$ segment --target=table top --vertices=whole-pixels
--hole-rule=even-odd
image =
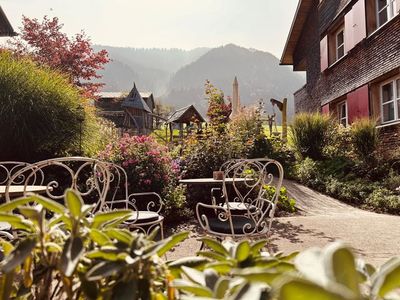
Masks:
[[[199,178],[195,179],[185,179],[179,180],[179,183],[184,184],[222,184],[223,182],[223,180],[216,180],[212,178]],[[231,184],[234,182],[242,182],[249,181],[252,179],[240,178],[234,178],[236,179],[230,178],[225,178],[225,183],[230,184]]]
[[[9,194],[12,195],[22,195],[25,193],[23,192],[41,193],[45,192],[48,188],[47,186],[35,185],[27,185],[26,187],[23,185],[11,185],[9,189]],[[6,186],[4,185],[0,185],[0,196],[3,195],[5,195],[6,190]]]

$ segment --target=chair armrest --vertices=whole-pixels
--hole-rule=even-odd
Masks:
[[[196,206],[196,215],[199,222],[203,230],[210,231],[210,228],[208,218],[204,213],[201,213],[201,208],[203,208],[214,211],[216,216],[222,221],[227,221],[229,218],[229,211],[225,208],[221,206],[219,206],[211,205],[199,202]]]
[[[152,211],[158,213],[163,209],[164,203],[161,197],[158,193],[152,192],[142,192],[140,193],[133,193],[128,196],[128,202],[131,202],[136,208],[138,202],[137,197],[140,197],[153,196],[154,199],[147,202],[146,208],[148,211]],[[143,202],[143,199],[139,200]]]

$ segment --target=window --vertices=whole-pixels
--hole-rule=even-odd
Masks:
[[[395,0],[376,0],[377,20],[377,22],[378,28],[385,24],[386,23],[395,16]]]
[[[392,80],[381,85],[381,91],[380,89],[381,97],[382,113],[382,117],[383,123],[394,121],[400,119],[400,78]]]
[[[339,123],[346,127],[348,125],[347,110],[347,103],[345,101],[338,104],[338,109]]]
[[[338,60],[344,56],[344,29],[342,28],[337,32],[336,37],[336,60]]]

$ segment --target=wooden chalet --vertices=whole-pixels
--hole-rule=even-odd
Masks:
[[[15,36],[16,34],[13,29],[13,28],[10,23],[0,5],[0,37],[11,36]]]
[[[146,135],[151,133],[155,127],[154,126],[154,120],[158,117],[153,114],[155,106],[154,97],[152,93],[148,92],[139,92],[135,83],[129,94],[118,92],[103,92],[99,94],[99,98],[95,103],[99,115],[113,121],[122,132],[128,132],[132,134],[142,135]]]
[[[193,129],[193,125],[196,125],[198,130],[202,130],[202,123],[206,122],[202,115],[198,111],[193,105],[189,105],[189,106],[179,109],[172,113],[168,119],[166,123],[166,130],[170,130],[170,139],[172,142],[173,136],[173,129],[177,127],[180,131],[180,137],[184,137],[184,130],[185,128],[188,134]]]

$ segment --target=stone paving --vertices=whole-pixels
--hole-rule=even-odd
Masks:
[[[303,250],[315,246],[322,247],[331,242],[341,240],[353,247],[356,252],[367,261],[375,265],[380,265],[392,256],[400,256],[400,217],[396,216],[378,214],[361,210],[342,203],[337,200],[314,191],[297,183],[285,180],[284,185],[287,189],[290,196],[295,198],[302,215],[298,216],[277,218],[273,225],[273,230],[270,247],[274,251],[281,251],[288,253],[299,250]],[[168,255],[169,259],[178,258],[184,256],[193,255],[200,249],[200,244],[197,240],[198,236],[195,225],[191,225],[192,232],[191,237],[179,246],[175,251]]]

